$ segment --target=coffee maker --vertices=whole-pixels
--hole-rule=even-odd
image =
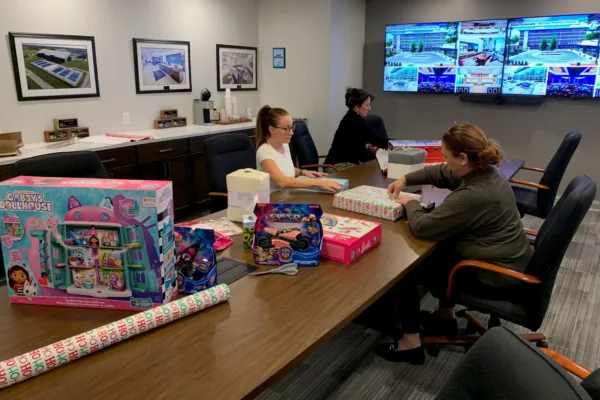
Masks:
[[[206,88],[202,90],[200,99],[194,99],[193,111],[194,113],[194,123],[198,125],[207,125],[212,123],[212,121],[216,120],[216,114],[214,108],[214,102],[210,101],[211,93]]]

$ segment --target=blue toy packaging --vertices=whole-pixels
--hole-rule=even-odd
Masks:
[[[322,210],[319,204],[287,204],[257,203],[254,213],[256,218],[253,248],[255,263],[259,265],[282,265],[293,262],[301,266],[317,266],[320,262],[320,256],[323,237],[323,230],[320,220]]]
[[[179,295],[190,295],[214,286],[217,284],[217,278],[216,255],[214,248],[215,234],[213,230],[201,229],[197,229],[185,227],[175,226],[174,240],[175,242],[175,265],[177,276],[177,286]]]
[[[174,265],[172,182],[95,179],[28,177],[21,176],[0,183],[0,210],[2,218],[2,254],[7,276],[10,303],[96,308],[125,309],[149,308],[169,302],[176,293],[176,277]]]

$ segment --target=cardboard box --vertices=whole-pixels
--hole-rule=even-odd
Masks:
[[[367,252],[373,249],[380,243],[382,234],[382,227],[381,223],[373,222],[326,213],[321,217],[321,221],[323,228],[323,243],[321,253],[321,257],[347,264],[351,264]]]
[[[427,154],[425,161],[426,164],[441,163],[445,162],[441,149],[441,140],[389,140],[389,149],[392,150],[398,148],[404,147],[417,148],[425,150]]]
[[[270,201],[270,175],[267,173],[248,168],[235,171],[226,176],[226,180],[228,195],[227,219],[236,222],[243,222],[243,216],[254,213],[256,203],[266,203]]]
[[[387,193],[387,189],[368,186],[360,186],[334,195],[333,207],[338,208],[393,221],[401,218],[404,214],[404,207],[393,199],[390,199]],[[420,195],[405,193],[401,193],[401,195],[410,196],[420,201],[421,197]]]
[[[9,301],[14,303],[94,308],[129,309],[149,308],[169,302],[177,292],[174,265],[172,183],[164,181],[147,181],[69,178],[27,177],[22,176],[0,182],[0,212],[3,217],[2,232],[2,253],[8,281]]]

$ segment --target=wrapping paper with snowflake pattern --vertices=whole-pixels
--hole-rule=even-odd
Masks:
[[[404,213],[404,207],[388,196],[386,188],[380,188],[368,186],[361,186],[348,190],[339,193],[334,196],[333,207],[355,212],[383,219],[394,221],[402,217]],[[399,196],[408,196],[420,201],[421,195],[401,192]]]

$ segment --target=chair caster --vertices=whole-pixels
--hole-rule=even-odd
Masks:
[[[434,357],[434,358],[438,356],[440,352],[440,346],[436,344],[432,344],[434,345],[427,345],[426,348],[426,352],[429,356]]]
[[[548,343],[544,340],[542,340],[540,341],[535,342],[535,343],[538,348],[544,348],[548,349],[549,347]]]

